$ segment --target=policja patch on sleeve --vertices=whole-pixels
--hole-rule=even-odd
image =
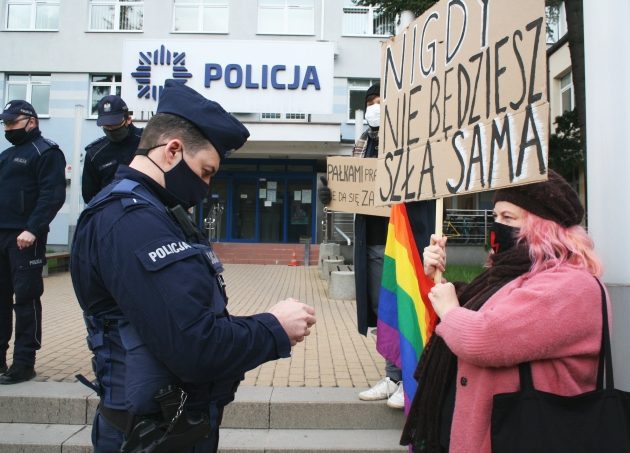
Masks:
[[[197,249],[187,242],[170,237],[156,240],[135,251],[136,255],[147,271],[157,271],[173,263],[187,258],[200,253]]]

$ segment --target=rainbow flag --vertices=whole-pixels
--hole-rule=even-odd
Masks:
[[[411,228],[405,204],[392,206],[385,252],[379,303],[377,329],[377,350],[383,357],[399,366],[402,370],[405,398],[405,413],[408,413],[409,406],[418,387],[413,375],[422,352],[434,330],[437,318],[427,295],[434,283],[424,273],[422,263]]]

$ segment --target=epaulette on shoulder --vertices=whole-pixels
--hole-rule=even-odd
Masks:
[[[85,147],[85,150],[89,152],[90,151],[96,152],[104,148],[109,142],[109,141],[106,136],[102,136],[89,144]]]
[[[40,136],[33,141],[32,144],[40,155],[49,150],[55,148],[59,148],[58,144],[52,140]]]

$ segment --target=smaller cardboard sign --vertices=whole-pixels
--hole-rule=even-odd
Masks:
[[[327,157],[327,174],[328,186],[331,190],[332,200],[327,208],[334,211],[355,213],[389,217],[391,209],[387,206],[375,206],[376,177],[378,160],[374,158],[340,157]]]

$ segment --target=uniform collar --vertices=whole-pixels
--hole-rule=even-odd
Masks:
[[[146,174],[141,172],[126,165],[120,164],[115,175],[115,180],[128,179],[139,182],[139,183],[152,192],[168,207],[174,207],[180,202],[173,196],[162,186]]]

